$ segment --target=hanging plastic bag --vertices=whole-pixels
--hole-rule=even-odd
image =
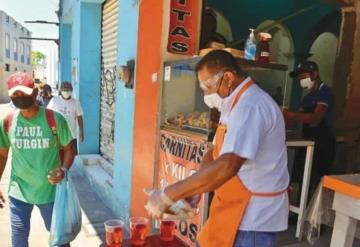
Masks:
[[[319,240],[321,231],[321,225],[333,226],[335,216],[335,212],[332,208],[332,203],[334,195],[333,191],[329,190],[323,186],[323,179],[322,179],[311,200],[303,218],[302,227],[300,235],[300,239],[306,239],[310,245],[315,245],[318,240]]]
[[[56,190],[51,226],[49,244],[51,246],[55,246],[64,244],[69,243],[76,238],[81,229],[81,210],[79,200],[77,196],[73,183],[67,171],[64,179],[56,186]]]

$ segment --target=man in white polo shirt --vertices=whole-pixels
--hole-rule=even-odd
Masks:
[[[76,99],[72,97],[72,93],[73,89],[72,84],[69,82],[65,81],[61,83],[60,90],[60,96],[56,96],[52,98],[47,107],[47,108],[58,112],[62,114],[67,120],[74,139],[72,141],[76,155],[77,153],[77,125],[78,123],[79,135],[79,139],[82,143],[84,139],[83,116],[83,111],[80,102]]]
[[[215,136],[214,147],[204,157],[201,170],[192,176],[186,179],[169,186],[162,190],[153,190],[146,206],[150,215],[160,217],[172,204],[180,199],[189,198],[205,192],[215,191],[215,195],[211,205],[209,218],[199,234],[198,239],[201,247],[240,247],[244,246],[249,247],[261,246],[266,247],[274,246],[278,232],[286,230],[288,226],[288,217],[289,207],[287,191],[289,180],[287,164],[287,153],[285,141],[285,126],[282,114],[278,106],[268,94],[258,87],[254,81],[243,72],[231,54],[221,50],[217,50],[209,53],[201,59],[196,68],[200,86],[204,93],[204,101],[211,108],[218,108],[221,113],[220,122]]]

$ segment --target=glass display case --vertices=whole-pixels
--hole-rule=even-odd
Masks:
[[[184,60],[178,60],[165,62],[164,75],[164,80],[162,88],[161,126],[161,127],[186,134],[194,134],[201,135],[209,140],[214,132],[214,127],[219,115],[216,110],[210,110],[205,104],[203,98],[203,93],[199,86],[195,70],[195,66],[202,57],[196,57]],[[239,65],[246,71],[248,75],[255,79],[259,86],[269,93],[279,105],[286,105],[290,97],[290,91],[288,87],[288,80],[287,65],[275,64],[276,63],[260,64],[255,61],[251,61],[240,58],[236,58]]]

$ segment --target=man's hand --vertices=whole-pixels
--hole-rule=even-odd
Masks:
[[[80,131],[79,136],[80,143],[82,143],[84,140],[84,136],[83,131]]]
[[[291,112],[286,108],[282,108],[282,111],[284,118],[286,126],[288,126],[294,122],[295,114],[297,113]]]
[[[165,194],[164,190],[155,189],[150,192],[148,201],[145,207],[147,209],[148,213],[151,217],[160,218],[163,214],[174,202]]]
[[[84,130],[83,117],[80,115],[81,116],[77,116],[77,120],[79,129],[79,139],[80,143],[82,143],[84,139]]]
[[[186,201],[190,204],[192,208],[197,208],[199,203],[201,199],[201,195],[195,195],[187,198],[185,198],[185,202]]]
[[[64,179],[65,173],[61,168],[57,168],[49,172],[48,176],[48,180],[50,184],[55,185],[62,181],[63,177]]]
[[[3,195],[1,191],[0,192],[0,208],[3,208],[4,206],[5,201],[5,197]]]

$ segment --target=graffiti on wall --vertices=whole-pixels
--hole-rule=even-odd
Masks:
[[[103,65],[102,72],[102,89],[103,95],[102,95],[105,99],[106,105],[107,103],[110,107],[111,106],[113,105],[115,101],[116,87],[116,66],[114,66],[111,68],[104,68],[104,66]]]
[[[106,159],[111,161],[113,158],[113,149],[115,130],[115,110],[116,88],[116,66],[106,67],[102,63],[101,78],[101,125],[101,131],[100,129],[101,137],[101,144],[100,151]]]

